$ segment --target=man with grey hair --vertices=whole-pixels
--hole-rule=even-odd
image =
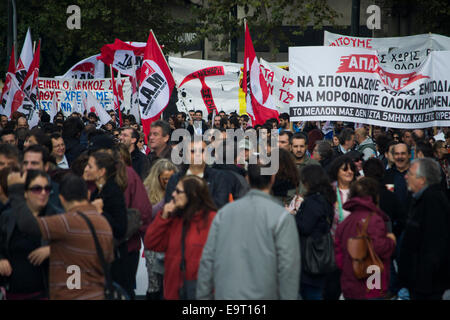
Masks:
[[[405,177],[408,185],[408,189],[414,194],[400,249],[399,266],[399,277],[403,285],[409,289],[412,300],[440,300],[445,290],[450,288],[450,205],[439,184],[441,177],[439,165],[436,161],[430,158],[420,158],[413,161]]]

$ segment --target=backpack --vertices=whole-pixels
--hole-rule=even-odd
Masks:
[[[380,268],[380,272],[384,270],[384,264],[375,252],[370,238],[368,237],[367,230],[370,219],[373,214],[372,212],[366,219],[362,226],[358,222],[357,227],[357,236],[349,238],[347,242],[347,250],[351,258],[352,262],[353,270],[354,274],[357,279],[364,279],[370,276],[367,271],[368,267],[372,265],[376,265]]]

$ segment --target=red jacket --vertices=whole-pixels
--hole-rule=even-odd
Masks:
[[[164,289],[164,298],[170,300],[179,299],[178,291],[181,287],[183,282],[182,276],[180,271],[181,253],[182,219],[177,217],[175,218],[162,219],[160,211],[152,223],[147,230],[144,242],[145,248],[158,252],[165,252],[164,266],[165,270],[163,283]],[[196,280],[198,270],[203,248],[206,243],[211,223],[217,212],[211,211],[208,215],[206,222],[199,213],[194,216],[187,231],[185,242],[186,272],[186,280]]]
[[[141,236],[144,237],[147,229],[152,220],[152,206],[149,200],[147,192],[144,186],[142,181],[139,176],[131,166],[127,166],[128,185],[124,193],[125,200],[127,208],[134,208],[139,210],[141,214],[142,225],[139,230],[139,232],[136,232],[128,241],[128,252],[139,251],[141,247]]]
[[[389,283],[390,267],[390,258],[395,249],[395,242],[386,236],[387,232],[386,223],[389,219],[385,213],[375,206],[370,197],[359,198],[359,197],[349,199],[342,208],[352,212],[349,216],[337,226],[335,237],[335,252],[336,264],[341,270],[341,286],[344,297],[348,299],[365,299],[383,297],[387,292]],[[384,270],[381,274],[381,289],[369,289],[367,285],[367,279],[359,280],[355,277],[353,272],[352,261],[346,247],[348,239],[357,235],[357,223],[366,218],[371,212],[375,212],[370,219],[367,232],[372,241],[373,247],[375,251],[384,264]],[[373,280],[368,282],[375,283]]]

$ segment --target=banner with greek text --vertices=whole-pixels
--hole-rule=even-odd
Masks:
[[[406,71],[389,72],[384,69],[379,62],[376,51],[357,48],[313,47],[291,47],[289,50],[290,74],[294,81],[290,92],[295,96],[290,105],[290,115],[292,121],[345,121],[398,128],[423,128],[435,126],[450,126],[450,64],[450,51],[433,51],[418,70],[414,72]]]
[[[290,92],[290,88],[294,81],[290,76],[288,71],[281,67],[288,67],[289,63],[270,63],[261,58],[260,59],[260,63],[264,78],[265,78],[271,94],[280,114],[283,113],[289,113],[290,102],[294,97]]]
[[[337,34],[326,31],[324,33],[324,46],[349,47],[355,47],[376,50],[378,54],[379,62],[382,67],[389,68],[393,70],[410,70],[414,71],[421,66],[432,51],[441,51],[450,50],[450,37],[434,34],[424,34],[411,36],[399,37],[373,38],[356,37]]]
[[[86,95],[86,91],[91,91],[104,109],[109,110],[114,109],[114,97],[112,83],[112,79],[95,79],[87,80],[67,79],[45,78],[38,78],[38,91],[40,107],[43,110],[49,112],[53,102],[56,102],[58,106],[65,116],[69,116],[73,112],[78,112],[83,113],[83,94]],[[127,77],[119,80],[124,82],[123,90],[124,98],[124,105],[126,114],[130,109],[131,85]],[[56,94],[56,99],[53,98]]]

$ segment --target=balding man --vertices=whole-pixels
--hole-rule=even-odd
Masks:
[[[358,143],[357,151],[361,152],[363,155],[363,160],[366,161],[370,158],[372,157],[376,157],[376,146],[372,139],[368,136],[367,130],[363,127],[355,130],[355,139]]]

